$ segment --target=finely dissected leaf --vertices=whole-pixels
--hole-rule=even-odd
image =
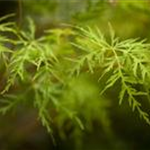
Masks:
[[[5,53],[12,53],[12,51],[8,48],[1,45],[0,46],[0,54]]]
[[[126,93],[126,89],[127,91],[125,84],[123,82],[121,90],[119,94],[119,105],[121,105],[123,100],[124,100],[124,97]]]
[[[111,60],[113,61],[109,61],[104,64],[105,69],[104,70],[100,77],[99,76],[99,80],[97,81],[99,81],[107,74],[105,73],[109,73],[113,68],[116,61],[117,60]]]
[[[148,93],[147,92],[137,91],[132,95],[139,96],[141,95],[142,96],[147,96]]]
[[[119,105],[124,101],[128,101],[130,106],[133,111],[138,111],[139,115],[150,125],[149,115],[142,110],[142,105],[139,99],[144,97],[145,98],[149,96],[150,70],[150,64],[149,60],[150,56],[150,45],[144,43],[146,41],[139,41],[139,39],[130,39],[121,41],[115,36],[115,32],[110,25],[110,38],[107,39],[104,35],[98,28],[94,29],[89,27],[85,28],[78,28],[77,26],[78,31],[69,28],[48,30],[43,36],[36,38],[36,28],[32,19],[28,17],[28,30],[16,29],[15,24],[11,22],[0,24],[0,32],[4,33],[11,32],[15,38],[13,40],[6,36],[0,35],[0,59],[4,65],[5,58],[6,60],[5,71],[3,76],[4,78],[2,90],[1,94],[3,95],[8,94],[14,91],[24,93],[24,88],[28,88],[30,95],[26,97],[28,98],[32,97],[34,106],[38,111],[38,116],[43,126],[46,126],[48,132],[52,135],[52,129],[51,125],[53,120],[53,115],[56,116],[60,113],[64,118],[64,122],[69,119],[73,120],[84,130],[84,125],[78,117],[81,111],[82,116],[86,121],[90,118],[93,122],[93,116],[95,112],[95,118],[100,117],[96,112],[100,112],[102,124],[107,125],[106,120],[108,120],[106,111],[101,99],[95,103],[95,90],[99,95],[97,86],[91,87],[91,84],[86,85],[91,79],[86,80],[86,83],[82,78],[81,83],[76,82],[73,86],[67,87],[71,84],[70,82],[75,78],[74,73],[78,75],[77,79],[79,79],[81,75],[90,72],[96,79],[99,75],[99,84],[104,83],[103,78],[106,75],[106,82],[101,93],[102,95],[107,89],[116,85],[120,88],[119,97]],[[0,101],[1,105],[0,112],[4,114],[16,106],[23,99],[13,98],[9,98]],[[71,51],[68,56],[66,54],[66,46]],[[89,114],[84,114],[84,108],[89,110]],[[0,19],[1,22],[9,16],[7,16]],[[66,61],[66,56],[71,62]],[[71,70],[71,79],[69,70]],[[67,118],[62,115],[66,114]],[[93,100],[92,104],[89,100]],[[64,103],[67,103],[66,108]]]
[[[2,17],[0,17],[0,22],[8,19],[9,18],[10,18],[16,15],[12,13],[13,14],[9,14]]]
[[[110,25],[110,35],[111,43],[109,44],[99,29],[97,29],[97,33],[89,27],[86,31],[86,29],[80,28],[79,29],[81,32],[82,38],[88,39],[88,43],[87,41],[85,45],[83,41],[81,40],[77,46],[79,49],[84,50],[87,52],[82,56],[81,57],[78,62],[82,62],[78,68],[78,73],[79,73],[81,69],[85,64],[85,59],[86,57],[90,58],[87,63],[88,63],[89,69],[92,73],[94,73],[94,69],[98,64],[102,69],[102,71],[99,78],[99,82],[108,72],[110,75],[102,91],[101,90],[101,94],[105,92],[108,88],[112,87],[118,81],[119,81],[121,85],[121,89],[119,95],[119,104],[122,104],[122,101],[126,98],[128,99],[129,105],[132,109],[134,112],[135,108],[139,113],[140,115],[142,111],[143,112],[140,107],[141,107],[141,103],[136,99],[136,97],[141,96],[147,96],[149,93],[142,91],[137,90],[138,85],[143,86],[145,85],[145,80],[150,80],[150,75],[149,77],[150,70],[148,66],[149,62],[149,58],[150,54],[149,49],[150,49],[149,44],[145,44],[145,40],[139,41],[139,39],[130,39],[122,41],[118,41],[120,39],[115,37],[115,33]],[[103,63],[103,67],[95,61],[98,60],[96,56],[102,56]],[[148,123],[149,121],[148,116],[142,113],[142,118]],[[92,54],[95,50],[97,51],[96,55],[94,58]]]
[[[107,25],[109,25],[110,35],[111,42],[111,46],[114,46],[115,48],[115,45],[120,41],[118,40],[120,39],[116,38],[114,29],[112,27],[110,23]]]
[[[78,76],[80,73],[81,69],[83,66],[86,59],[87,58],[83,58],[81,59],[75,62],[77,62],[77,63],[73,69],[71,69],[71,74],[75,74],[74,73]]]
[[[135,111],[136,108],[141,107],[141,104],[139,102],[134,99],[133,98],[132,111]]]
[[[137,109],[140,115],[140,117],[146,121],[146,123],[150,125],[149,115],[147,113],[140,109],[140,107],[137,108]]]
[[[150,75],[150,69],[148,65],[148,67],[143,65],[144,64],[140,63],[139,66],[141,70],[141,72],[142,80],[145,81],[148,76],[149,79]]]
[[[139,62],[138,61],[134,63],[133,70],[134,75],[137,76],[139,66]]]
[[[135,84],[139,84],[137,83],[141,84],[140,81],[136,80],[138,79],[136,78],[135,77],[130,75],[127,75],[123,77],[123,79],[126,83]]]
[[[22,100],[20,96],[16,97],[18,96],[12,95],[8,94],[10,95],[4,95],[4,96],[1,100],[0,98],[0,102],[2,105],[0,108],[0,113],[2,113],[4,115],[9,111],[11,110],[19,104],[21,100]]]
[[[32,38],[33,40],[35,37],[35,29],[36,31],[34,21],[30,18],[28,18],[29,26],[29,31],[30,35]]]
[[[101,92],[102,95],[106,90],[114,85],[120,78],[119,74],[117,73],[119,72],[114,71],[113,75],[111,75],[111,77],[107,80],[105,88],[104,88]]]
[[[79,125],[82,130],[84,130],[84,126],[80,119],[79,118],[75,116],[76,117],[74,117],[76,121]]]

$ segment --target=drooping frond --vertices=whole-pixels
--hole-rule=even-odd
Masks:
[[[85,65],[92,74],[97,68],[101,68],[100,77],[100,81],[107,74],[109,76],[103,89],[101,92],[102,95],[105,91],[113,86],[119,81],[121,88],[120,86],[119,101],[121,105],[123,100],[127,99],[132,110],[137,110],[142,118],[149,124],[150,124],[149,118],[147,113],[142,110],[141,105],[137,97],[143,96],[146,98],[149,94],[144,88],[145,84],[150,81],[150,63],[149,59],[150,53],[150,45],[146,43],[137,39],[131,39],[120,41],[119,38],[115,37],[115,34],[112,28],[110,26],[110,40],[105,38],[99,29],[94,30],[90,28],[84,29],[79,27],[79,30],[81,37],[74,46],[78,49],[82,50],[86,50],[86,53],[84,53],[76,60],[76,64],[73,71],[79,73]],[[142,91],[137,89],[139,85],[143,87]]]

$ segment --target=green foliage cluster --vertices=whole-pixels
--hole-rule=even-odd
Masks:
[[[29,25],[25,30],[21,29],[14,23],[2,23],[0,26],[0,31],[1,35],[0,40],[1,67],[0,65],[1,79],[0,113],[5,114],[12,109],[16,110],[25,104],[33,105],[38,111],[38,118],[47,129],[47,130],[52,136],[51,123],[53,127],[55,123],[60,129],[64,126],[64,123],[68,120],[74,120],[74,123],[78,125],[82,130],[84,126],[80,120],[80,117],[85,119],[85,124],[90,127],[90,121],[96,117],[104,123],[104,119],[107,126],[109,126],[109,122],[107,114],[105,110],[108,106],[107,101],[100,101],[101,98],[99,96],[98,88],[93,82],[89,81],[88,75],[81,75],[81,77],[77,78],[71,74],[71,69],[73,64],[70,63],[69,57],[74,57],[76,54],[70,40],[75,38],[77,34],[70,28],[54,29],[45,31],[44,35],[40,37],[36,35],[35,26],[32,19],[28,18],[27,21]],[[89,101],[94,98],[95,102],[92,107]],[[1,20],[2,21],[12,16],[10,15],[4,17],[2,17]],[[104,109],[103,115],[101,113],[101,109]],[[96,116],[99,111],[100,116]],[[77,84],[80,80],[82,82]],[[86,109],[82,109],[83,106]],[[89,111],[89,114],[85,113]],[[89,85],[89,89],[87,88]]]
[[[91,122],[95,119],[100,120],[101,124],[107,131],[110,126],[109,116],[108,114],[109,102],[103,95],[105,91],[118,84],[120,90],[118,94],[119,104],[122,104],[123,101],[128,101],[130,107],[139,113],[140,117],[150,124],[148,113],[143,110],[141,100],[145,99],[149,100],[150,64],[149,60],[150,52],[150,44],[145,42],[145,40],[133,39],[129,39],[122,41],[116,37],[111,25],[110,28],[110,35],[107,39],[98,28],[93,29],[89,28],[73,27],[65,27],[47,30],[40,36],[36,35],[36,28],[32,19],[28,18],[27,22],[29,25],[27,29],[20,29],[14,22],[0,23],[0,69],[1,77],[0,82],[1,86],[0,107],[0,113],[5,114],[10,110],[14,108],[21,107],[20,104],[32,104],[38,111],[38,115],[39,119],[46,128],[48,132],[52,134],[51,125],[56,124],[60,129],[68,119],[77,124],[83,129],[85,127],[90,129],[92,126]],[[1,22],[12,16],[10,15],[0,18]],[[98,76],[97,79],[94,75]]]
[[[149,99],[149,93],[150,71],[149,63],[150,51],[150,47],[149,43],[145,43],[145,40],[140,41],[139,39],[128,39],[121,42],[118,37],[115,37],[115,33],[110,25],[110,39],[106,39],[99,29],[97,29],[94,32],[91,28],[85,29],[80,29],[82,32],[81,37],[83,37],[76,42],[79,44],[74,44],[76,47],[85,52],[77,61],[76,60],[77,64],[73,71],[78,74],[80,71],[82,66],[87,65],[89,72],[94,73],[100,66],[101,70],[99,77],[99,82],[102,82],[103,77],[108,74],[107,78],[106,83],[101,92],[102,95],[108,88],[110,88],[115,85],[116,82],[120,82],[120,86],[119,101],[120,105],[124,99],[128,100],[129,104],[132,108],[133,111],[137,110],[142,118],[150,125],[150,122],[148,118],[148,114],[141,109],[141,104],[139,101],[140,97],[143,97]],[[84,42],[82,41],[84,37]]]

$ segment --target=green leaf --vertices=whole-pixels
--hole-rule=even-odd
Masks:
[[[113,76],[112,74],[108,80],[107,80],[105,88],[101,91],[101,94],[103,94],[107,89],[111,87],[118,81],[120,77],[118,72],[114,71],[113,74]]]
[[[119,95],[119,105],[121,105],[127,90],[125,85],[126,84],[122,83],[122,87],[120,92]]]

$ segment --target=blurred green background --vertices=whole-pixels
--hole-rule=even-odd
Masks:
[[[85,127],[84,131],[73,121],[65,119],[65,114],[53,116],[54,120],[52,122],[53,132],[56,144],[54,144],[51,137],[37,119],[37,112],[28,106],[21,106],[17,108],[17,112],[10,113],[4,116],[0,116],[0,150],[78,150],[150,150],[150,145],[149,141],[150,137],[150,126],[143,121],[139,119],[139,116],[131,111],[127,103],[124,102],[123,105],[119,106],[116,92],[119,87],[114,87],[108,94],[101,98],[99,93],[101,86],[97,82],[98,78],[97,73],[93,76],[85,73],[70,81],[68,90],[63,95],[64,104],[69,108],[77,111]],[[45,29],[61,28],[65,26],[75,25],[80,26],[89,26],[92,28],[96,27],[100,28],[103,33],[108,34],[108,24],[110,22],[116,33],[121,39],[134,38],[147,39],[148,43],[150,40],[150,34],[149,30],[150,24],[150,4],[149,0],[89,0],[26,0],[22,1],[8,0],[0,0],[0,15],[2,16],[12,12],[16,13],[16,20],[20,26],[27,27],[28,25],[24,18],[29,16],[34,20],[37,28],[37,35],[42,34]],[[149,113],[149,106],[145,106],[148,110]]]

